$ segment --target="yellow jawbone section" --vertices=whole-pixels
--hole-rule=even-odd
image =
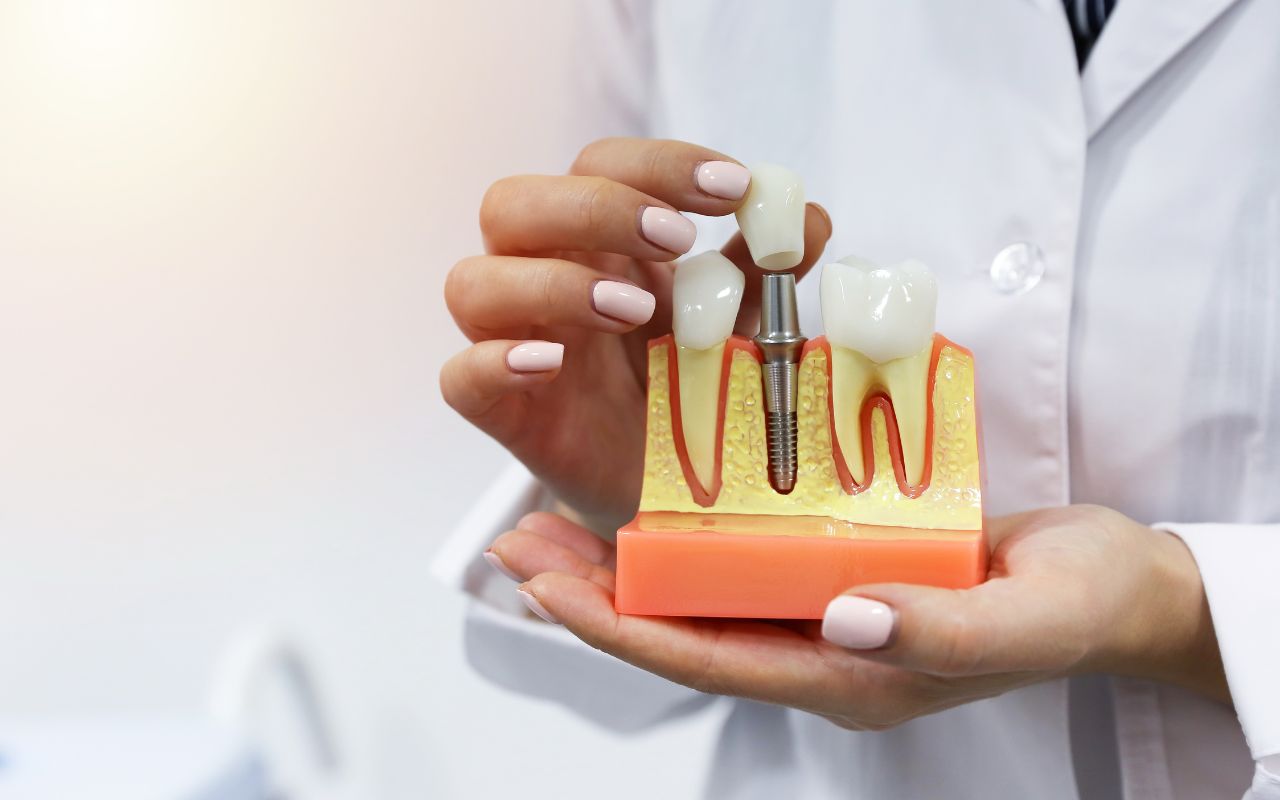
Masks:
[[[769,483],[760,364],[747,352],[734,350],[727,390],[720,493],[710,508],[696,504],[685,481],[673,438],[668,365],[669,349],[663,345],[650,347],[646,459],[640,510],[715,514],[826,517],[858,524],[958,531],[982,529],[981,496],[973,365],[970,355],[944,343],[939,354],[933,392],[934,436],[929,487],[916,499],[901,493],[894,474],[884,413],[878,408],[872,413],[873,480],[865,490],[852,495],[845,493],[836,471],[831,441],[826,353],[818,347],[808,352],[800,366],[798,380],[798,471],[794,490],[788,495],[777,494]]]

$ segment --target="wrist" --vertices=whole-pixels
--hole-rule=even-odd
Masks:
[[[1201,577],[1193,555],[1180,538],[1170,532],[1143,527],[1139,549],[1143,556],[1142,579],[1135,584],[1133,611],[1117,628],[1125,634],[1125,644],[1118,648],[1119,657],[1112,672],[1180,685],[1224,702],[1230,702],[1217,641]]]

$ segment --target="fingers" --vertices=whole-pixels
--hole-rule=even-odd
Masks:
[[[669,261],[690,250],[697,234],[694,224],[670,206],[634,188],[604,177],[527,175],[504,178],[491,186],[481,203],[480,222],[488,251],[495,254],[522,255],[560,251],[591,251],[615,253],[646,260]]]
[[[533,512],[522,518],[516,526],[521,529],[530,531],[572,550],[581,557],[592,563],[613,569],[616,548],[590,530],[559,515],[547,512]]]
[[[492,340],[476,344],[456,355],[445,364],[440,373],[440,388],[445,401],[461,415],[475,422],[505,398],[549,382],[558,374],[563,359],[564,347],[559,342]]]
[[[883,728],[924,712],[958,702],[954,697],[988,691],[984,684],[963,684],[947,690],[940,679],[879,664],[820,640],[809,627],[740,620],[709,620],[623,616],[614,611],[613,547],[583,527],[555,514],[536,512],[521,519],[517,529],[498,538],[484,557],[509,579],[526,581],[516,588],[531,610],[549,622],[564,625],[585,642],[649,671],[698,690],[782,704],[826,714],[839,714],[838,724],[858,728]]]
[[[611,592],[614,588],[614,548],[587,529],[558,515],[546,512],[534,512],[523,517],[517,524],[517,529],[500,536],[485,554],[486,560],[498,570],[514,580],[523,581],[543,572],[562,572],[594,582]]]
[[[750,172],[737,161],[719,152],[681,141],[634,138],[609,138],[594,142],[583,149],[571,168],[570,174],[600,176],[633,187],[678,209],[713,216],[720,216],[735,212],[750,183]]]
[[[943,676],[977,675],[1028,670],[1057,672],[1072,669],[1083,656],[1084,634],[1069,622],[1078,609],[1066,609],[1036,584],[1004,577],[965,591],[903,584],[864,585],[831,601],[824,618],[823,635],[830,642],[858,652],[863,657],[911,670]]]
[[[737,332],[744,335],[754,334],[756,330],[762,283],[761,276],[770,272],[756,266],[752,260],[743,235],[739,232],[734,235],[722,249],[722,253],[742,269],[746,276],[742,308],[736,327]],[[832,234],[833,227],[829,216],[823,207],[815,203],[808,203],[806,207],[804,259],[791,271],[798,281],[819,261]]]
[[[526,580],[543,573],[552,572],[561,573],[592,582],[610,593],[614,591],[615,576],[613,570],[583,558],[572,549],[532,532],[524,530],[513,530],[498,537],[485,555],[488,561],[505,574],[517,580]]]
[[[819,712],[837,707],[856,710],[868,727],[878,727],[881,721],[894,720],[916,679],[906,673],[849,655],[781,626],[756,621],[671,618],[618,615],[613,608],[613,594],[594,582],[563,573],[549,572],[537,575],[520,587],[531,607],[567,628],[586,643],[657,675],[704,692],[741,697]]]
[[[618,615],[613,608],[613,594],[595,583],[568,574],[551,572],[537,575],[521,586],[550,615],[587,643],[653,673],[698,690],[760,699],[784,695],[794,699],[798,682],[796,678],[805,674],[804,655],[811,649],[798,635],[759,623]],[[779,642],[771,653],[762,648],[755,651],[746,642],[763,642],[770,637],[783,637],[794,649],[790,650]],[[751,634],[726,633],[726,629],[740,629],[751,630]]]
[[[463,259],[450,271],[445,287],[446,302],[452,316],[472,341],[497,336],[524,338],[532,326],[571,326],[606,332],[622,333],[647,322],[654,314],[656,300],[653,294],[630,283],[573,261],[547,258],[524,258],[504,256],[480,256]]]
[[[517,524],[517,529],[500,536],[484,555],[490,564],[513,580],[522,581],[546,571],[559,571],[593,581],[612,592],[614,587],[614,547],[589,530],[557,514],[546,512],[534,512],[524,516]]]
[[[517,176],[497,181],[485,195],[480,212],[481,228],[490,253],[517,255],[563,250],[611,252],[647,260],[668,261],[687,252],[693,244],[697,229],[678,210],[716,216],[735,212],[750,183],[750,173],[743,165],[719,152],[685,142],[634,138],[610,138],[591,143],[580,153],[567,176]]]

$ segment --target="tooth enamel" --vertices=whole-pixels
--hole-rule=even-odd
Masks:
[[[675,271],[673,287],[673,329],[677,344],[694,349],[704,349],[723,342],[732,334],[742,297],[746,277],[732,262],[717,251],[712,250],[687,259],[678,264]]]
[[[704,489],[709,489],[714,476],[715,452],[721,371],[725,342],[732,334],[743,293],[745,276],[734,264],[717,251],[709,251],[677,264],[673,287],[673,328],[677,349],[680,407],[686,452],[694,472]]]
[[[860,412],[867,393],[881,388],[893,404],[902,447],[903,464],[909,486],[922,483],[925,465],[928,400],[927,394],[936,308],[936,282],[926,265],[911,260],[892,267],[881,267],[854,256],[823,267],[821,301],[825,331],[832,353],[832,403],[836,433],[848,470],[856,483],[865,482]]]
[[[796,173],[778,165],[763,163],[750,167],[751,180],[747,194],[735,216],[754,261],[760,268],[777,271],[795,267],[803,258],[804,242],[805,199],[802,181]]]
[[[936,301],[936,283],[929,269],[919,262],[907,261],[892,267],[880,267],[861,259],[849,257],[824,268],[821,289],[825,328],[828,340],[859,351],[877,363],[913,355],[929,342],[934,332]]]

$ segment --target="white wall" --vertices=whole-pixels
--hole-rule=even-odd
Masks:
[[[439,297],[443,276],[455,259],[479,248],[474,209],[487,183],[506,172],[560,170],[576,148],[557,121],[572,113],[555,90],[571,53],[564,2],[190,2],[9,0],[0,4],[0,713],[204,712],[213,663],[235,632],[255,620],[281,620],[299,630],[320,659],[358,795],[369,797],[579,797],[687,797],[698,793],[713,719],[704,718],[645,737],[622,740],[586,727],[557,709],[505,694],[469,674],[460,649],[461,600],[431,583],[426,566],[442,537],[502,458],[496,446],[452,417],[439,399],[435,375],[444,358],[462,346]]]

